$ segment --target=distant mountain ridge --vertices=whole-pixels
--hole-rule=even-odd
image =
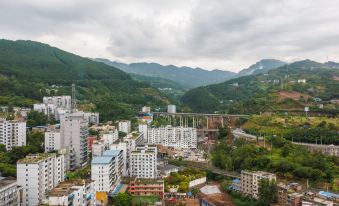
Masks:
[[[195,112],[223,112],[230,113],[257,114],[260,112],[284,111],[288,110],[303,111],[304,106],[309,106],[312,110],[339,112],[339,106],[329,104],[330,100],[337,97],[339,93],[339,69],[336,68],[337,63],[321,63],[309,60],[303,60],[272,69],[267,72],[251,75],[243,76],[226,81],[222,83],[199,87],[189,91],[181,98],[184,105],[190,108]],[[324,109],[319,110],[317,101],[323,101],[329,103]]]
[[[282,66],[286,64],[286,62],[274,59],[263,59],[250,66],[251,67],[241,70],[238,74],[238,76],[254,75],[256,74],[268,72],[269,70],[277,68]]]
[[[155,63],[136,63],[126,64],[118,62],[107,60],[109,59],[102,59],[98,58],[94,60],[113,66],[122,70],[125,72],[130,73],[142,75],[144,76],[159,77],[173,81],[178,83],[188,88],[192,88],[200,86],[206,85],[223,82],[230,79],[235,77],[237,74],[229,71],[215,70],[210,71],[199,68],[183,67],[179,67],[172,65],[168,65],[166,66]]]

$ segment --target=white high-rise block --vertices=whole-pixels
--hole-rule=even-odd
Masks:
[[[135,151],[131,151],[130,164],[130,176],[136,177],[139,178],[153,178],[151,179],[157,178],[157,147],[155,146],[145,145],[147,146],[137,146]]]
[[[62,116],[60,124],[60,129],[63,140],[65,146],[69,146],[70,154],[70,169],[74,169],[77,167],[82,167],[88,164],[88,159],[87,143],[88,131],[88,123],[84,117],[84,112],[77,111],[79,112],[72,113],[68,115]]]
[[[23,205],[28,206],[35,205],[39,205],[49,191],[58,185],[62,181],[64,180],[65,174],[64,159],[64,155],[57,155],[54,153],[43,153],[41,154],[29,155],[22,159],[17,162],[17,180],[18,184],[23,188]]]
[[[0,118],[0,144],[4,144],[6,146],[6,150],[10,150],[15,146],[25,146],[26,144],[26,122],[12,120],[8,121]]]
[[[91,163],[91,179],[96,182],[95,183],[96,187],[96,191],[101,192],[111,192],[120,181],[122,176],[123,164],[123,151],[121,150],[108,150],[104,152],[102,156],[94,157]]]
[[[129,176],[129,169],[130,155],[131,149],[128,143],[129,142],[120,142],[117,144],[113,144],[110,146],[110,150],[121,150],[122,152],[123,165],[122,172],[122,176]]]

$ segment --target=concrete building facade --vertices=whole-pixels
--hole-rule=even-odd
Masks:
[[[62,155],[57,155],[54,153],[40,153],[42,154],[29,155],[22,159],[17,162],[17,182],[22,188],[23,202],[23,206],[39,205],[46,196],[46,194],[64,180],[65,175],[64,156]]]
[[[15,146],[25,146],[26,144],[26,122],[12,120],[8,121],[4,119],[0,118],[0,144],[4,144],[6,146],[6,150],[10,150]]]
[[[64,116],[61,118],[60,127],[61,134],[64,141],[64,145],[69,146],[70,154],[70,169],[74,169],[77,167],[82,167],[88,164],[88,150],[87,146],[88,128],[88,123],[84,116],[84,112],[78,111]]]
[[[254,198],[258,198],[258,193],[260,180],[266,178],[264,179],[268,179],[270,181],[276,181],[276,176],[275,174],[261,171],[251,172],[253,171],[244,171],[244,169],[241,173],[241,192],[246,195],[250,196]]]
[[[148,128],[147,133],[147,143],[150,144],[160,144],[164,146],[176,148],[182,148],[186,149],[191,148],[196,148],[197,146],[197,132],[196,128],[188,127],[174,127],[167,125],[169,126],[164,127],[154,128]]]
[[[62,140],[60,130],[58,130],[54,129],[56,130],[49,130],[44,134],[45,138],[44,140],[45,144],[45,152],[49,152],[58,150],[62,148],[64,144],[63,139]]]
[[[155,146],[145,145],[147,146],[137,146],[135,150],[131,152],[130,163],[130,176],[140,178],[150,178],[152,179],[157,178],[157,147]]]
[[[127,120],[123,120],[125,121],[120,121],[118,124],[118,130],[127,134],[129,134],[131,131],[131,121]]]
[[[80,205],[93,206],[95,205],[95,185],[93,181],[87,180],[68,180],[70,181],[66,181],[62,182],[48,193],[48,205],[51,206],[76,206]]]
[[[8,178],[0,178],[0,205],[3,206],[19,206],[20,204],[20,188],[22,187],[19,187],[15,178],[11,178],[7,177]]]

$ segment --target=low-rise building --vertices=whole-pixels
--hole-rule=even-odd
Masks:
[[[22,187],[19,187],[15,178],[8,178],[10,177],[4,178],[0,177],[0,205],[3,206],[17,206],[21,205],[20,202],[20,188]]]
[[[118,124],[118,130],[121,132],[125,132],[123,133],[129,134],[131,131],[131,121],[127,120],[122,120],[124,121],[120,121]]]
[[[128,191],[131,195],[140,196],[159,196],[162,200],[164,196],[164,180],[160,179],[148,179],[136,178],[134,179],[133,179],[129,182]]]
[[[301,205],[304,206],[334,206],[334,205],[333,201],[327,200],[321,198],[315,197],[311,198],[309,198],[303,199]]]
[[[241,173],[241,192],[246,195],[250,196],[254,198],[258,198],[258,193],[260,180],[263,179],[267,179],[270,181],[276,181],[276,176],[275,174],[262,171],[254,171],[256,172],[242,170]]]
[[[95,205],[95,191],[94,182],[89,180],[68,180],[70,181],[66,181],[62,182],[48,193],[48,205],[51,206],[59,206],[82,205],[91,206]]]
[[[285,183],[280,183],[277,185],[278,191],[278,201],[279,205],[293,206],[297,206],[301,205],[301,201],[303,196],[301,193],[302,189],[301,185],[297,183],[283,184]]]

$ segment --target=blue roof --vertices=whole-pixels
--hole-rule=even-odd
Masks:
[[[241,182],[240,179],[235,179],[234,178],[233,183],[240,183]]]
[[[107,150],[105,151],[104,151],[102,156],[111,156],[115,157],[118,156],[121,150]]]
[[[330,192],[321,191],[320,190],[319,195],[329,198],[339,198],[339,194],[332,193]]]
[[[112,156],[98,156],[100,157],[96,157],[93,159],[92,160],[91,164],[107,164],[112,160]]]

